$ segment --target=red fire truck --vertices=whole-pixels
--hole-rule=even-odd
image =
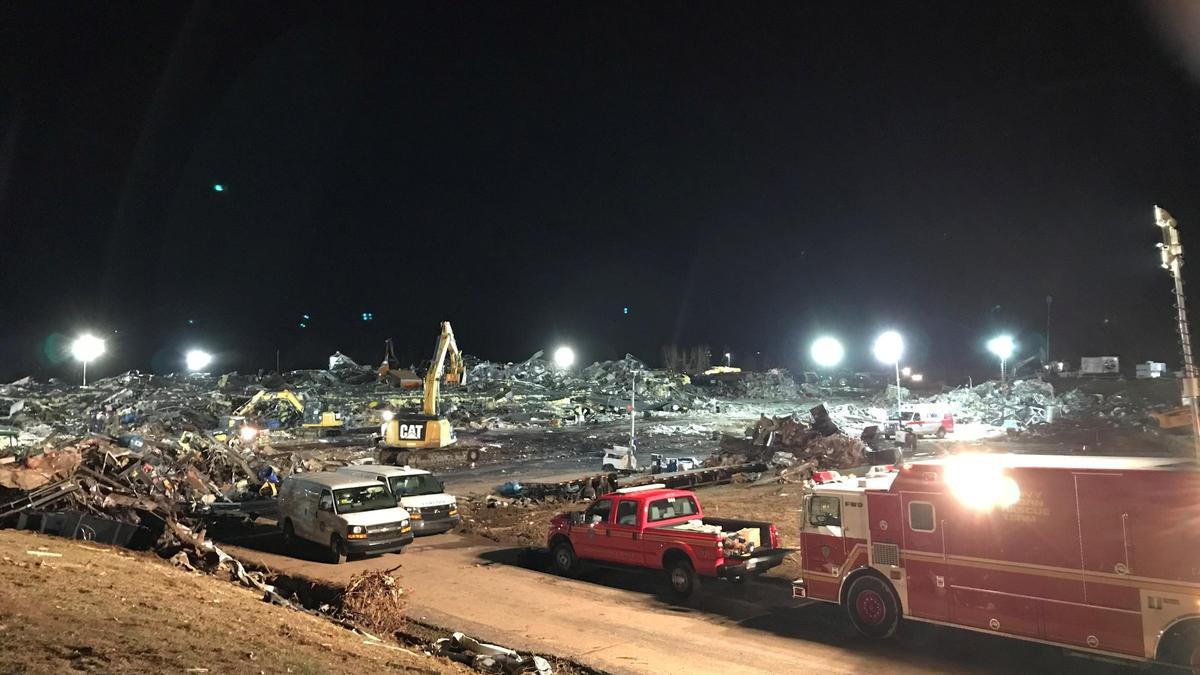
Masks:
[[[793,596],[843,604],[858,631],[877,638],[891,635],[901,617],[1051,644],[1101,655],[1181,665],[1200,674],[1200,472],[1194,462],[1153,458],[1077,457],[989,454],[952,457],[872,470],[866,477],[840,477],[834,472],[818,472],[804,498],[802,533],[802,577],[793,582]]]

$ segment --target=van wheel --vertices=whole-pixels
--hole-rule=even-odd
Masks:
[[[330,563],[335,564],[341,564],[346,562],[348,557],[343,541],[339,535],[334,534],[331,539],[328,551],[328,558]]]
[[[672,592],[679,598],[689,597],[694,591],[697,584],[697,577],[693,566],[689,560],[682,558],[678,558],[667,564],[668,578]]]
[[[602,471],[608,472],[612,472],[616,470],[614,466],[610,464],[606,464],[602,466]]]
[[[849,617],[856,629],[865,636],[876,638],[886,638],[893,634],[899,622],[899,602],[891,588],[886,583],[873,576],[867,575],[858,578],[851,585],[847,594],[846,606]]]
[[[572,576],[578,571],[579,561],[577,556],[569,542],[563,541],[555,545],[553,551],[553,563],[555,571],[560,574],[566,576]]]
[[[282,529],[283,543],[286,550],[294,549],[296,544],[296,539],[293,522],[288,518],[284,523]]]
[[[944,439],[947,434],[945,427],[939,427],[934,436],[939,439]]]

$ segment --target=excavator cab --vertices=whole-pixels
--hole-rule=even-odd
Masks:
[[[379,441],[381,462],[387,464],[402,462],[407,459],[408,451],[446,447],[456,441],[456,436],[448,420],[438,412],[438,400],[441,384],[461,384],[465,382],[465,368],[461,353],[458,348],[449,322],[442,322],[440,335],[435,348],[434,356],[425,375],[422,409],[420,415],[398,415],[382,423]]]

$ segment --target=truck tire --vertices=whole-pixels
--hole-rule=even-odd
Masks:
[[[616,470],[615,466],[614,466],[610,464],[604,464],[602,467],[602,471],[607,472],[613,472]]]
[[[553,547],[552,555],[553,565],[556,572],[564,576],[573,576],[578,572],[579,566],[579,560],[571,544],[566,541],[561,541]]]
[[[1171,631],[1168,642],[1164,645],[1163,653],[1159,657],[1161,662],[1171,667],[1170,672],[1182,674],[1191,673],[1195,675],[1200,675],[1200,621],[1191,621]]]
[[[283,543],[285,550],[290,551],[294,549],[296,545],[296,539],[293,522],[289,519],[285,519],[282,530]]]
[[[943,439],[946,437],[947,433],[946,429],[943,427],[939,427],[934,436],[938,439]]]
[[[334,533],[331,538],[327,554],[329,562],[333,564],[341,564],[347,561],[347,555],[345,547],[340,536]]]
[[[697,575],[691,562],[685,558],[679,557],[669,562],[666,567],[669,585],[673,594],[680,598],[689,597],[694,591],[697,585]]]
[[[900,620],[899,601],[891,587],[875,576],[864,575],[852,582],[846,597],[846,608],[850,619],[856,629],[865,636],[875,638],[889,638],[895,631]]]

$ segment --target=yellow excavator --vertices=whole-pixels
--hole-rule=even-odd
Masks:
[[[449,322],[443,320],[432,360],[424,378],[423,404],[420,416],[395,415],[381,424],[380,461],[385,464],[403,463],[409,451],[445,447],[455,442],[455,434],[447,419],[438,413],[438,401],[441,384],[464,384],[466,380],[465,365]]]
[[[263,413],[264,408],[269,408],[270,404],[277,402],[285,405],[280,411],[282,418],[285,414],[289,419],[281,419],[285,426],[290,426],[289,421],[294,422],[296,416],[300,417],[300,429],[318,436],[332,435],[341,431],[344,425],[341,415],[335,411],[305,404],[301,397],[289,390],[272,391],[260,390],[229,416],[221,419],[221,431],[227,433],[247,424],[249,418]]]

